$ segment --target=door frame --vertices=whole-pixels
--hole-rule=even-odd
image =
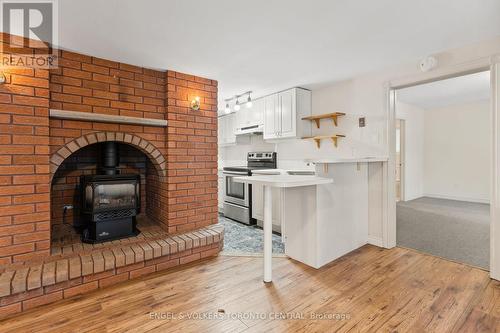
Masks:
[[[395,131],[396,110],[395,106],[397,95],[397,90],[417,85],[475,73],[490,70],[491,84],[491,110],[490,114],[491,124],[491,135],[492,145],[490,171],[491,178],[490,201],[490,277],[500,281],[500,141],[500,54],[464,63],[415,75],[411,77],[389,81],[385,84],[386,100],[385,106],[387,118],[387,130],[386,139],[389,158],[385,172],[386,187],[384,185],[386,195],[384,199],[385,211],[382,228],[383,232],[382,239],[384,247],[391,248],[396,246],[396,210],[395,187]]]
[[[400,131],[400,197],[400,201],[405,201],[405,170],[406,154],[405,143],[406,139],[405,132],[406,121],[405,119],[397,118],[396,121],[398,121],[400,125],[399,129]]]

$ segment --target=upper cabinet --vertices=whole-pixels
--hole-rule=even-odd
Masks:
[[[264,139],[273,139],[278,138],[279,122],[279,110],[277,110],[277,106],[279,105],[278,100],[278,94],[274,94],[268,96],[263,99],[265,100],[264,107],[264,130],[263,135]]]
[[[236,144],[236,138],[235,134],[236,126],[236,121],[235,113],[224,115],[218,117],[218,145],[227,145]]]
[[[306,136],[310,136],[312,127],[310,122],[301,119],[311,115],[311,91],[300,88],[293,88],[282,92],[264,97],[264,139],[280,139],[301,137]]]

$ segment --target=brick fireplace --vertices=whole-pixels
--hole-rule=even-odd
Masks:
[[[213,225],[217,222],[217,81],[177,72],[153,70],[66,51],[59,51],[59,67],[51,70],[14,67],[4,68],[7,83],[0,87],[0,317],[140,275],[195,260],[218,252],[222,242],[222,231]],[[105,245],[98,247],[86,247],[68,233],[81,223],[79,208],[79,176],[98,173],[98,146],[109,141],[117,142],[120,154],[119,170],[140,175],[141,187],[141,221],[145,221],[144,232],[139,237],[118,241],[118,248]],[[197,111],[190,110],[189,103],[196,96],[200,97],[202,107]]]

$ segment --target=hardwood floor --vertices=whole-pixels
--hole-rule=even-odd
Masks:
[[[285,258],[274,258],[274,284],[265,285],[262,281],[262,257],[219,257],[188,265],[171,271],[163,272],[75,298],[52,304],[0,322],[0,332],[145,332],[373,332],[377,331],[406,332],[500,332],[500,283],[490,280],[487,272],[402,248],[386,250],[366,245],[317,271]],[[288,316],[288,319],[278,319],[279,315]]]

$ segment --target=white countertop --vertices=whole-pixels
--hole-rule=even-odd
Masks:
[[[380,162],[386,162],[388,161],[388,157],[382,156],[378,156],[380,157],[370,157],[348,158],[335,158],[325,159],[311,160],[307,160],[307,162],[310,162],[318,164],[325,164],[346,163],[359,163]]]
[[[252,176],[236,177],[232,179],[237,182],[241,182],[245,183],[263,185],[274,187],[284,188],[297,187],[317,185],[333,183],[333,179],[329,178],[325,178],[314,176],[285,175],[254,175]]]

